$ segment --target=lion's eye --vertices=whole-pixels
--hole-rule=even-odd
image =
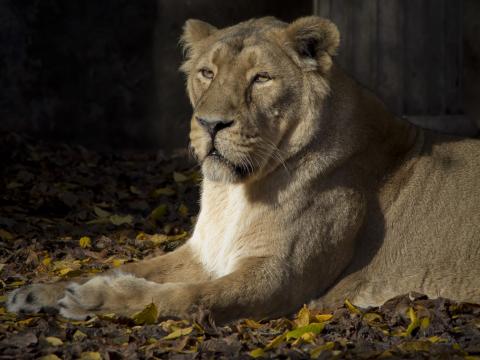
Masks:
[[[272,79],[270,75],[268,73],[264,72],[262,73],[260,73],[255,76],[253,81],[255,82],[253,83],[264,83],[269,81]]]
[[[205,78],[210,80],[213,79],[214,75],[213,71],[210,70],[206,68],[202,68],[200,71],[201,75]]]

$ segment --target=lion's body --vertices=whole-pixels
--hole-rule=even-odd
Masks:
[[[271,18],[255,20],[222,30],[198,21],[187,22],[184,38],[188,58],[182,68],[188,74],[187,89],[195,111],[191,121],[191,142],[204,174],[201,197],[201,209],[192,238],[181,248],[168,255],[124,266],[123,271],[137,276],[106,275],[58,292],[62,315],[78,318],[101,311],[128,313],[138,310],[153,299],[162,315],[187,316],[195,306],[207,307],[221,321],[249,315],[261,317],[289,313],[302,304],[315,299],[317,305],[332,306],[348,298],[362,306],[377,305],[398,294],[414,291],[466,301],[480,301],[480,141],[442,136],[425,131],[393,117],[377,98],[350,78],[331,61],[339,42],[337,28],[326,20],[310,16],[288,25]],[[48,286],[37,286],[14,293],[9,302],[9,309],[37,311],[43,306],[58,306],[43,294]],[[33,305],[25,300],[32,292],[37,300]]]

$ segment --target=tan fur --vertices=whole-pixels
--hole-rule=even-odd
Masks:
[[[76,318],[99,312],[130,314],[141,309],[153,299],[162,315],[188,316],[197,305],[207,308],[221,321],[248,316],[263,317],[289,313],[311,299],[316,306],[333,306],[348,297],[361,306],[377,305],[398,294],[414,291],[466,301],[480,302],[480,141],[443,136],[425,131],[395,118],[384,107],[377,98],[346,75],[332,60],[339,43],[339,32],[330,21],[310,16],[287,25],[273,18],[252,20],[221,30],[197,20],[186,22],[183,38],[187,59],[181,68],[187,75],[187,88],[193,108],[190,138],[193,151],[201,164],[204,177],[201,195],[201,210],[192,238],[181,248],[164,256],[123,266],[120,272],[93,278],[80,285],[37,285],[21,289],[9,297],[9,310],[37,311],[45,306],[58,307],[64,316]],[[204,126],[216,121],[225,124],[213,139]],[[25,299],[32,292],[35,302],[27,306]]]

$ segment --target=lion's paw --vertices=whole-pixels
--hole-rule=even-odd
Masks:
[[[98,276],[81,285],[77,284],[71,284],[66,288],[64,297],[58,301],[59,310],[61,315],[67,318],[78,320],[83,320],[97,312],[104,310],[105,300],[106,302],[105,295],[108,294],[108,278],[104,276]]]
[[[146,304],[146,299],[151,302],[152,296],[148,296],[151,288],[158,285],[132,275],[120,273],[117,273],[112,275],[100,276],[95,277],[82,285],[74,284],[69,285],[66,289],[64,297],[58,302],[60,314],[67,318],[81,320],[96,313],[109,312],[113,312],[119,314],[128,314],[137,310]]]
[[[20,313],[30,313],[28,314],[43,312],[50,313],[54,313],[58,312],[58,308],[57,301],[63,296],[65,285],[58,283],[56,284],[36,284],[25,286],[14,291],[9,294],[6,306],[9,312]]]

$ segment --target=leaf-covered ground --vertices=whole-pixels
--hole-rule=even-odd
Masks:
[[[188,238],[197,210],[199,170],[180,153],[168,159],[160,153],[145,153],[99,154],[77,146],[44,144],[19,135],[3,134],[0,138],[1,177],[0,182],[0,359],[22,358],[69,359],[120,359],[153,358],[185,359],[275,357],[296,359],[305,358],[369,359],[374,358],[409,358],[480,359],[480,305],[460,304],[444,299],[430,300],[419,294],[406,295],[391,300],[379,308],[359,309],[347,301],[343,307],[321,311],[304,308],[292,316],[278,319],[257,321],[246,319],[224,326],[216,326],[206,313],[199,312],[193,322],[177,319],[166,319],[157,324],[152,323],[157,309],[152,305],[131,318],[122,318],[110,313],[84,321],[71,321],[50,315],[16,315],[7,313],[3,303],[9,290],[32,282],[71,278],[82,274],[97,273],[109,268],[172,250]]]

